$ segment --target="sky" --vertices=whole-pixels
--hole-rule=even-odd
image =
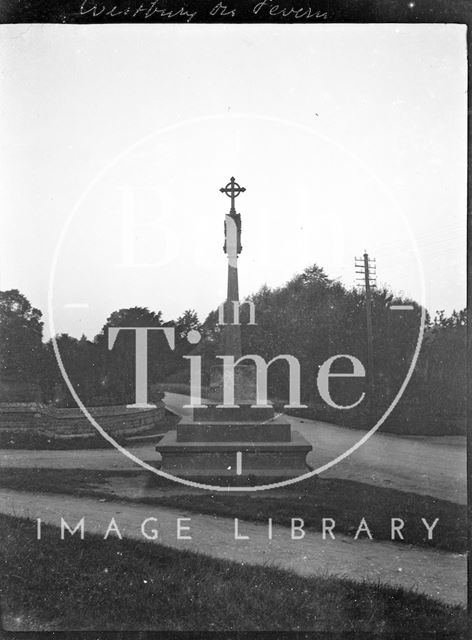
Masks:
[[[378,284],[422,302],[431,313],[465,307],[466,253],[466,33],[463,25],[34,25],[0,25],[0,289],[18,288],[44,314],[46,338],[51,331],[93,337],[113,310],[138,305],[161,311],[166,321],[191,308],[197,311],[201,320],[224,299],[226,290],[226,258],[223,252],[223,224],[230,202],[219,190],[233,176],[247,190],[235,201],[242,218],[242,251],[239,261],[240,296],[256,292],[263,284],[278,287],[314,262],[349,288],[355,284],[354,258],[365,251],[376,260]]]

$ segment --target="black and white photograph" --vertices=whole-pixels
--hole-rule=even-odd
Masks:
[[[4,21],[0,26],[0,449],[1,622],[5,632],[139,632],[269,634],[292,633],[298,637],[467,638],[467,159],[467,25],[459,22],[334,22],[320,4],[248,3],[258,22],[238,20],[237,5],[218,3],[204,17],[192,3],[82,1],[65,20]]]

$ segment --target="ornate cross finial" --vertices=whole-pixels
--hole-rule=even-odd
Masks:
[[[224,193],[231,198],[231,206],[230,213],[235,213],[235,208],[234,203],[235,199],[240,193],[245,192],[246,189],[235,182],[235,178],[231,177],[230,181],[224,188],[220,188],[220,192]]]

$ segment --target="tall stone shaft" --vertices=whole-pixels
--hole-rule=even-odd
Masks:
[[[222,332],[224,355],[232,355],[236,359],[240,358],[242,354],[241,339],[241,329],[239,324],[233,324],[235,317],[235,303],[239,303],[238,267],[237,262],[242,249],[241,242],[241,216],[235,211],[234,200],[240,193],[245,191],[245,188],[238,186],[233,176],[230,181],[226,186],[220,190],[231,198],[231,205],[230,212],[225,217],[225,238],[224,251],[227,255],[228,265],[227,297],[224,307],[224,318],[226,323],[223,327]]]
[[[231,215],[227,215],[225,223],[226,237],[225,246],[228,258],[228,269],[227,298],[224,307],[224,317],[226,324],[222,327],[224,355],[233,355],[236,361],[242,354],[241,337],[241,329],[240,324],[233,324],[235,311],[235,303],[239,303],[239,295],[238,274],[237,261],[238,257],[236,248],[237,246],[238,228],[234,229],[236,223]]]
[[[228,271],[227,294],[227,302],[238,301],[239,303],[239,294],[238,277],[238,273],[237,266],[235,267],[231,266],[228,259]]]

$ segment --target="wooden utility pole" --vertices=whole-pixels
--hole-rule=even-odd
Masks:
[[[356,273],[362,274],[362,285],[365,291],[366,311],[367,345],[367,370],[368,392],[368,400],[369,412],[371,412],[373,407],[375,387],[374,380],[374,360],[373,339],[372,316],[372,297],[371,292],[372,288],[376,286],[376,272],[375,259],[371,260],[365,250],[362,258],[355,258]]]

